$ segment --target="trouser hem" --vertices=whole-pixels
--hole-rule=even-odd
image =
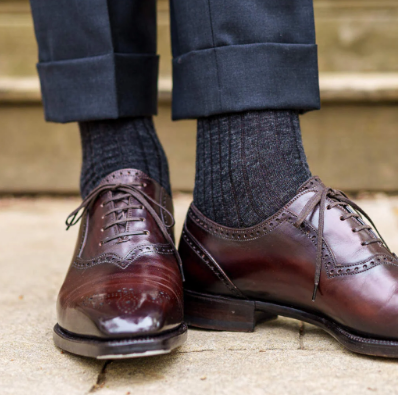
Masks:
[[[317,46],[313,44],[285,44],[266,43],[262,44],[234,45],[189,52],[173,59],[173,77],[174,81],[172,117],[176,120],[204,117],[219,114],[239,112],[250,110],[275,109],[296,110],[303,112],[320,108],[317,51]]]
[[[125,117],[150,116],[157,114],[157,85],[159,57],[155,55],[117,54],[113,53],[104,55],[80,59],[41,63],[37,64],[41,85],[43,102],[46,120],[61,123],[107,119],[113,119]]]

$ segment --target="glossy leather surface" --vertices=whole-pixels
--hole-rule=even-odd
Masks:
[[[122,193],[117,191],[105,191],[98,197],[89,212],[83,216],[75,252],[68,272],[59,294],[57,305],[58,323],[64,329],[75,334],[105,338],[111,338],[153,335],[175,328],[183,322],[182,280],[174,249],[159,228],[155,220],[145,208],[131,196],[120,200],[106,202]],[[111,184],[141,184],[140,188],[150,197],[173,213],[173,207],[171,199],[162,187],[143,173],[132,169],[125,169],[113,173],[104,179],[100,185]],[[124,236],[103,244],[103,240],[125,232],[139,233],[144,230],[150,233],[131,236]],[[164,223],[171,221],[158,206],[151,204]],[[106,228],[110,221],[123,221],[116,225]],[[142,220],[123,223],[124,219],[137,218]],[[124,207],[137,205],[141,208],[124,210]],[[120,209],[107,216],[106,212],[116,208]]]
[[[204,217],[193,204],[189,210],[179,249],[183,262],[186,279],[185,288],[197,292],[236,298],[263,301],[297,308],[329,318],[354,332],[376,338],[397,339],[398,321],[397,258],[381,243],[361,244],[376,237],[371,230],[352,231],[363,224],[356,218],[341,219],[348,214],[347,207],[337,206],[329,209],[329,204],[335,201],[329,197],[326,202],[323,238],[322,270],[316,300],[311,301],[314,285],[319,207],[314,210],[299,228],[294,224],[305,205],[324,186],[317,177],[313,177],[299,189],[298,194],[281,210],[259,225],[245,229],[234,229],[221,226]]]

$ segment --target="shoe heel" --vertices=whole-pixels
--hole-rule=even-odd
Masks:
[[[253,332],[257,322],[274,319],[278,316],[267,313],[259,312],[255,311],[255,302],[251,301],[220,297],[212,295],[207,295],[185,290],[185,320],[188,325],[201,328],[215,330],[226,331],[249,332]]]

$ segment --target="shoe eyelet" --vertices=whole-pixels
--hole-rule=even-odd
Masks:
[[[103,242],[100,242],[99,245],[101,248],[103,246]]]
[[[144,234],[146,235],[150,235],[150,232],[149,231],[145,231]]]
[[[344,221],[345,219],[342,215],[340,218],[341,221]]]
[[[142,187],[146,188],[144,187],[147,187],[147,183],[143,183],[142,186]]]
[[[101,232],[104,232],[104,230],[105,229],[101,228]]]
[[[329,204],[326,208],[327,210],[331,210],[331,206]]]

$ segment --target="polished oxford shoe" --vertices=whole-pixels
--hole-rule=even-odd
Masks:
[[[217,330],[244,331],[253,331],[256,322],[274,318],[279,315],[289,317],[313,324],[325,330],[347,348],[357,353],[396,358],[398,347],[397,339],[398,329],[397,257],[391,252],[377,231],[362,219],[366,218],[372,223],[366,213],[343,193],[326,187],[317,177],[313,177],[300,188],[296,196],[273,216],[256,226],[244,229],[235,229],[221,226],[208,219],[193,205],[189,209],[179,248],[185,275],[185,317],[188,324],[197,327]]]
[[[59,294],[57,305],[58,324],[54,327],[54,341],[57,346],[71,353],[100,359],[129,358],[167,353],[184,343],[187,336],[187,327],[183,320],[183,298],[181,261],[174,245],[172,229],[174,224],[172,200],[165,190],[156,182],[138,170],[124,169],[111,174],[103,180],[68,218],[67,223],[68,228],[81,220],[81,225],[75,252],[68,272]]]

